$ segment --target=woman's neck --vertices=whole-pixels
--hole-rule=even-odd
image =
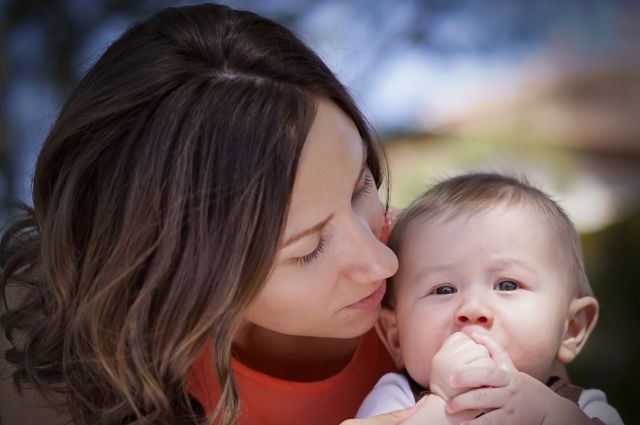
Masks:
[[[348,364],[357,348],[360,338],[346,339],[296,336],[278,333],[250,323],[245,323],[241,328],[234,339],[233,352],[234,357],[249,368],[277,378],[302,382],[316,381],[328,378],[336,374]]]

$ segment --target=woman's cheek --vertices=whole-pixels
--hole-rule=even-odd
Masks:
[[[380,241],[386,245],[388,244],[389,237],[391,232],[391,227],[389,223],[389,221],[386,215],[383,215],[382,222],[382,228],[380,234],[380,238],[379,236]]]

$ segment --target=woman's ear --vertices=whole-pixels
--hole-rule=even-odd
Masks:
[[[567,322],[567,326],[557,354],[557,358],[561,363],[566,364],[570,363],[580,353],[597,322],[599,307],[597,300],[593,297],[589,296],[576,298],[571,301],[568,312]]]
[[[397,368],[400,369],[404,367],[401,352],[399,340],[399,335],[396,316],[394,311],[383,307],[381,310],[380,316],[376,324],[376,330],[380,338],[390,354],[395,363]]]

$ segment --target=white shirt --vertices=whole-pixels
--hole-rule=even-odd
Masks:
[[[397,373],[388,373],[381,377],[373,389],[367,396],[361,405],[356,416],[358,418],[373,416],[410,407],[415,404],[415,397],[405,376]],[[595,389],[587,389],[582,392],[578,401],[578,405],[583,412],[590,418],[598,418],[607,425],[624,425],[622,419],[614,408],[607,403],[606,396],[602,391]]]

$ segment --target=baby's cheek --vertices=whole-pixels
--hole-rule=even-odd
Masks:
[[[537,341],[529,340],[528,343],[513,344],[511,348],[507,350],[516,369],[532,376],[541,381],[546,381],[551,373],[557,351],[557,347],[551,341]]]
[[[430,380],[432,362],[435,352],[431,347],[419,346],[414,346],[412,349],[412,356],[405,356],[406,361],[405,366],[412,378],[422,387],[428,388]]]
[[[428,387],[432,373],[432,363],[435,355],[439,352],[445,339],[449,336],[450,330],[445,320],[442,320],[440,316],[430,304],[414,300],[409,301],[407,296],[400,296],[397,305],[399,340],[405,367],[413,379],[423,387]],[[399,289],[406,289],[403,284]],[[410,282],[402,280],[405,284]]]

